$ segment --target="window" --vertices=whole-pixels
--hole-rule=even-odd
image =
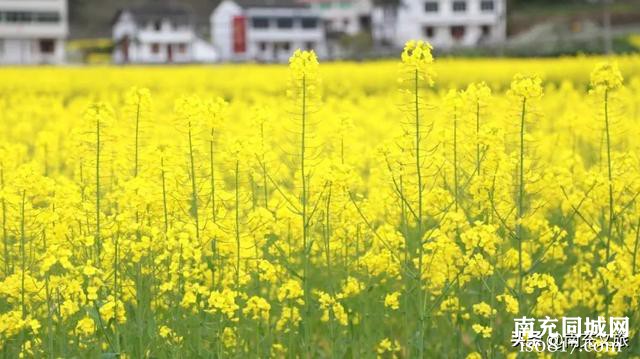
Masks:
[[[434,27],[430,26],[425,26],[423,29],[423,33],[425,37],[429,38],[433,38],[435,31]]]
[[[481,9],[481,11],[485,12],[489,12],[494,10],[494,1],[492,0],[482,0],[480,5]]]
[[[452,26],[450,30],[452,38],[457,41],[459,41],[463,39],[465,35],[465,32],[466,30],[464,26]]]
[[[162,22],[160,20],[156,20],[155,22],[154,20],[153,27],[155,31],[161,31],[162,27]]]
[[[307,51],[314,50],[315,46],[315,43],[313,42],[306,42],[305,44],[305,48]]]
[[[251,19],[251,23],[253,28],[263,29],[269,27],[269,20],[268,18],[260,17],[256,17]]]
[[[47,23],[55,23],[60,21],[60,14],[59,14],[55,12],[41,12],[35,14],[35,20],[36,22]]]
[[[318,23],[318,18],[306,17],[301,19],[302,28],[307,29],[313,29],[317,27]]]
[[[4,39],[0,39],[0,55],[1,57],[4,53]]]
[[[283,17],[277,19],[277,27],[280,29],[289,29],[293,27],[293,18]]]
[[[6,13],[6,21],[12,23],[30,22],[32,17],[32,14],[27,12],[19,12],[11,11]]]
[[[261,52],[265,52],[267,49],[267,43],[265,42],[260,42],[259,41],[258,46]]]
[[[344,27],[348,27],[350,23],[350,20],[348,18],[344,18],[346,19],[343,19],[343,25]]]
[[[55,41],[52,39],[40,39],[39,41],[39,45],[40,53],[45,54],[53,54],[55,51]]]
[[[426,3],[425,1],[424,8],[425,12],[438,12],[439,10],[439,3],[436,1],[427,1]]]
[[[466,1],[454,1],[452,5],[453,11],[456,12],[465,12],[467,7]]]
[[[6,12],[0,12],[0,22],[19,23],[28,23],[32,22],[45,23],[55,23],[60,21],[61,17],[60,13],[54,12],[36,12],[14,11],[10,11]]]
[[[187,52],[187,45],[184,43],[179,43],[177,47],[177,52],[183,54]]]
[[[491,34],[491,26],[489,25],[482,25],[481,28],[482,36],[485,37],[489,37]]]
[[[151,46],[151,52],[154,54],[158,54],[160,51],[160,45],[157,43],[152,43]]]
[[[359,26],[364,30],[369,31],[371,28],[371,17],[367,15],[363,15],[359,17]]]

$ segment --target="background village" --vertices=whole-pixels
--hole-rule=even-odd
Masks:
[[[628,52],[640,50],[640,0],[564,0],[560,1],[528,0],[215,0],[153,0],[131,1],[63,0],[0,0],[0,64],[8,65],[108,63],[123,64],[161,64],[239,62],[285,62],[295,48],[313,49],[322,60],[380,58],[393,55],[409,39],[428,39],[440,52],[470,56],[556,56],[561,54]]]

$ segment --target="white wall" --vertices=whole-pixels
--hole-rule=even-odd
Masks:
[[[48,36],[49,38],[66,37],[69,31],[68,24],[68,17],[67,0],[0,0],[0,11],[51,12],[57,12],[60,16],[60,21],[57,23],[12,23],[0,22],[0,37],[19,37]]]
[[[221,60],[226,61],[230,61],[236,59],[236,56],[233,51],[233,17],[242,15],[242,8],[234,2],[230,0],[224,0],[212,13],[210,17],[211,30],[211,38],[214,46],[218,52]]]
[[[314,49],[320,58],[326,55],[326,43],[324,31],[321,25],[320,14],[307,8],[259,8],[243,9],[231,0],[225,0],[214,10],[210,18],[211,24],[211,35],[214,45],[219,52],[221,60],[226,61],[254,60],[267,61],[286,61],[297,48],[305,49],[307,43],[314,43]],[[237,16],[245,16],[246,42],[246,54],[234,54],[233,49],[233,19]],[[263,17],[271,19],[269,28],[264,29],[252,28],[251,17]],[[293,28],[285,29],[277,29],[275,17],[290,17],[294,19]],[[319,19],[316,28],[310,29],[303,29],[301,23],[300,17],[313,16]],[[289,50],[283,48],[282,43],[289,43]],[[265,50],[261,50],[261,43],[265,46]]]
[[[335,0],[325,3],[320,3],[314,4],[314,8],[321,14],[322,19],[330,24],[329,30],[343,32],[349,35],[354,35],[361,31],[360,22],[360,16],[370,16],[373,8],[371,0],[353,0],[349,1],[341,0]],[[343,6],[342,3],[347,3],[349,6]],[[347,24],[344,23],[346,19]]]
[[[54,40],[54,51],[51,53],[42,53],[40,50],[40,44],[39,39],[17,39],[5,38],[0,40],[0,64],[59,64],[64,61],[64,40],[58,39]]]
[[[154,29],[154,24],[143,24],[139,27],[131,13],[124,11],[113,26],[113,38],[116,45],[113,54],[113,59],[117,64],[126,62],[122,43],[122,39],[128,36],[129,40],[128,52],[129,56],[128,61],[134,63],[163,63],[170,62],[177,63],[202,62],[215,61],[215,51],[202,40],[197,38],[193,28],[188,25],[179,25],[173,24],[167,19],[163,20],[159,30]],[[157,51],[153,51],[154,46],[157,46]],[[171,48],[171,58],[169,54],[169,48]]]
[[[396,45],[400,46],[410,39],[422,39],[430,41],[434,46],[445,48],[460,46],[477,46],[481,40],[490,43],[503,41],[505,37],[504,8],[504,0],[494,0],[494,8],[491,12],[481,11],[480,5],[481,0],[466,0],[467,7],[465,12],[454,12],[452,8],[453,0],[439,0],[439,12],[425,12],[424,5],[426,0],[404,0],[404,6],[399,8],[397,22],[397,30],[395,40]],[[451,35],[451,26],[463,26],[465,30],[464,39],[457,41]],[[424,26],[431,26],[434,30],[434,37],[428,38],[424,33]],[[490,26],[490,37],[482,39],[482,26]]]
[[[63,63],[65,59],[65,40],[68,35],[68,21],[67,0],[0,0],[0,12],[10,11],[39,12],[56,12],[59,16],[59,21],[54,23],[33,22],[12,22],[0,21],[0,63],[5,64],[56,64]],[[54,53],[41,53],[40,48],[40,40],[54,40]]]
[[[206,63],[211,63],[219,61],[219,57],[218,53],[215,48],[212,44],[202,39],[196,38],[193,44],[192,55],[193,53],[193,61],[197,62]]]

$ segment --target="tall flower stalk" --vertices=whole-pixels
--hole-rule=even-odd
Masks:
[[[453,180],[454,208],[456,212],[458,211],[460,198],[459,178],[460,174],[459,165],[459,145],[458,141],[459,123],[462,103],[462,99],[459,92],[455,90],[451,90],[447,95],[446,100],[447,105],[452,124],[452,134]]]
[[[623,86],[623,78],[617,64],[607,63],[603,63],[596,66],[592,72],[590,77],[592,90],[591,93],[602,98],[602,112],[604,127],[606,146],[607,173],[608,193],[608,215],[606,227],[606,245],[604,265],[607,266],[611,259],[611,243],[613,235],[613,230],[616,219],[615,215],[614,186],[612,155],[612,142],[611,129],[610,106],[610,94]],[[605,296],[605,316],[609,316],[609,309],[611,301],[608,284],[604,286]],[[634,262],[635,260],[635,249],[634,251]]]
[[[621,87],[623,83],[623,78],[617,64],[607,63],[601,63],[591,72],[591,93],[602,98],[602,115],[603,117],[606,146],[607,174],[608,184],[608,209],[606,249],[606,254],[605,263],[609,263],[610,259],[610,249],[611,239],[613,235],[613,228],[615,220],[614,205],[614,183],[612,164],[612,147],[611,130],[610,107],[610,94]]]
[[[113,111],[106,103],[95,103],[88,108],[85,114],[85,118],[88,123],[89,131],[93,131],[94,138],[91,145],[94,151],[95,189],[95,223],[94,240],[96,248],[96,260],[99,261],[102,247],[101,226],[101,207],[102,191],[101,172],[103,157],[103,150],[105,139],[105,128],[109,125],[113,118]]]
[[[310,306],[309,269],[311,252],[310,248],[309,217],[309,203],[308,170],[307,165],[309,145],[309,128],[312,102],[317,98],[318,68],[319,64],[316,55],[313,51],[302,51],[298,50],[289,58],[290,82],[289,95],[293,100],[299,127],[299,172],[301,184],[300,203],[302,236],[303,258],[303,289],[305,298],[304,319],[304,351],[310,356],[310,321],[307,320],[310,314]]]
[[[486,106],[491,96],[491,89],[483,82],[478,83],[473,83],[469,85],[463,93],[463,96],[466,103],[467,109],[473,115],[475,143],[475,170],[477,175],[480,175],[481,171],[482,153],[483,149],[482,140],[482,127],[483,123],[482,118],[483,111]]]
[[[211,219],[213,223],[217,222],[216,184],[216,173],[215,169],[216,165],[215,159],[216,149],[216,135],[225,118],[228,105],[224,99],[220,98],[206,101],[204,110],[205,110],[206,131],[208,135],[207,141],[209,145],[208,151],[209,159],[210,185]]]
[[[540,77],[534,76],[525,76],[518,73],[511,83],[510,89],[508,93],[519,107],[518,118],[519,116],[519,132],[518,170],[517,181],[515,234],[518,248],[518,278],[517,283],[518,295],[522,298],[522,288],[524,275],[523,256],[524,228],[522,224],[525,214],[526,197],[525,165],[526,135],[527,107],[528,100],[541,97],[543,93]]]
[[[185,97],[178,100],[175,105],[175,109],[178,115],[179,126],[186,126],[187,142],[188,170],[191,193],[191,208],[190,212],[194,221],[196,238],[200,244],[200,225],[198,187],[197,175],[196,150],[195,144],[197,131],[200,129],[200,124],[204,115],[203,110],[203,104],[201,100],[195,96]]]
[[[411,104],[406,110],[409,121],[409,132],[413,137],[413,150],[417,199],[415,242],[417,249],[417,272],[416,277],[418,321],[415,336],[417,343],[417,357],[424,357],[425,314],[426,298],[422,282],[424,247],[422,242],[423,230],[424,197],[423,156],[424,149],[423,147],[424,133],[430,129],[425,120],[423,112],[425,105],[422,94],[425,89],[433,85],[433,70],[432,65],[434,60],[431,52],[433,47],[428,43],[420,41],[411,41],[406,44],[401,56],[401,80],[407,88],[407,94]]]

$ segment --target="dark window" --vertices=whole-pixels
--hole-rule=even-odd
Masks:
[[[427,1],[426,3],[425,1],[424,8],[425,12],[438,12],[439,10],[439,3],[436,1]]]
[[[41,12],[35,14],[35,21],[45,23],[52,23],[59,22],[60,20],[60,14],[59,14],[55,12]]]
[[[151,52],[154,54],[158,54],[160,51],[160,45],[157,43],[152,43],[151,46]]]
[[[302,18],[301,22],[302,26],[302,28],[307,29],[311,29],[316,28],[318,24],[318,20],[317,18],[307,17],[306,18]]]
[[[350,20],[345,18],[344,20],[343,18],[343,23],[344,27],[348,27],[350,23]]]
[[[290,51],[291,46],[289,42],[283,42],[282,45],[282,49],[285,51]]]
[[[458,41],[463,39],[465,35],[466,30],[464,26],[452,26],[450,30],[451,31],[451,35],[454,39]]]
[[[39,45],[40,53],[45,54],[50,54],[54,53],[55,49],[55,41],[52,39],[40,39],[39,41]]]
[[[465,12],[467,7],[466,1],[454,1],[452,7],[454,12]]]
[[[432,38],[434,36],[435,32],[435,31],[434,27],[430,26],[425,26],[423,29],[424,36],[428,38]]]
[[[482,25],[481,27],[481,31],[483,36],[486,37],[491,35],[491,26],[489,25]]]
[[[162,27],[162,22],[159,20],[158,20],[153,23],[153,27],[155,31],[160,31]]]
[[[35,22],[46,23],[52,23],[59,22],[61,18],[60,14],[56,12],[35,12],[13,11],[3,12],[5,13],[0,12],[0,22],[21,23]]]
[[[481,10],[484,11],[493,11],[494,9],[494,1],[492,0],[485,0],[481,1]]]
[[[187,52],[187,45],[184,43],[179,43],[177,47],[177,52],[179,53],[183,53],[183,54]]]
[[[313,42],[306,42],[305,44],[305,48],[307,51],[314,50],[315,46],[315,43]]]
[[[371,17],[367,15],[364,15],[359,17],[359,24],[361,28],[367,31],[369,31],[371,28]]]
[[[260,17],[256,17],[251,19],[251,23],[253,28],[268,28],[269,26],[269,20],[268,18]]]
[[[293,27],[293,18],[283,17],[277,19],[277,27],[280,29],[289,29]]]
[[[7,22],[19,23],[22,22],[30,22],[32,18],[32,13],[24,12],[19,12],[11,11],[6,13],[6,16]]]
[[[265,42],[259,42],[258,46],[259,46],[260,51],[264,52],[265,50],[266,52],[267,47],[267,43]]]

